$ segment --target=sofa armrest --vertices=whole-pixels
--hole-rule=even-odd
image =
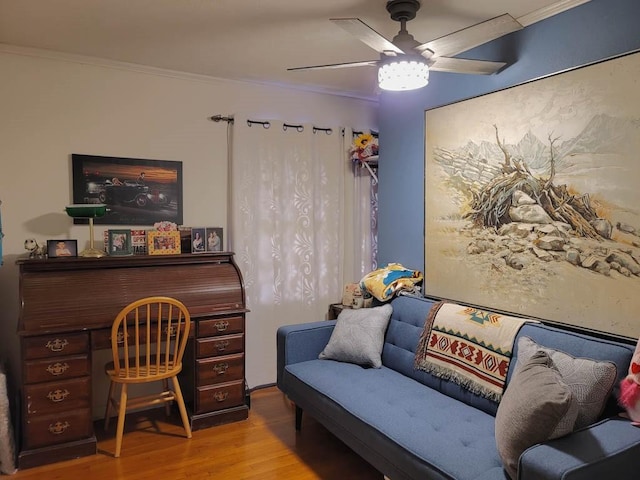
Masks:
[[[629,421],[620,417],[607,419],[563,437],[531,447],[522,454],[519,461],[519,480],[543,480],[552,479],[575,480],[589,480],[601,478],[614,478],[618,480],[638,478],[638,459],[640,455],[640,429]]]
[[[337,321],[333,320],[283,326],[278,328],[277,333],[277,384],[280,389],[284,391],[282,381],[284,369],[286,365],[293,364],[318,358],[319,355],[327,344]]]

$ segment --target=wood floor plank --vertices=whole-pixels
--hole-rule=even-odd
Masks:
[[[114,459],[115,443],[115,425],[107,432],[102,431],[102,422],[97,422],[98,450],[97,455],[20,471],[10,478],[17,480],[111,480],[115,479],[138,480],[155,480],[159,478],[174,480],[281,480],[285,479],[308,480],[382,480],[383,476],[309,416],[305,416],[303,432],[295,432],[293,407],[277,388],[271,387],[253,392],[249,418],[245,421],[194,431],[192,439],[186,439],[178,415],[166,418],[160,409],[127,415],[121,457]]]

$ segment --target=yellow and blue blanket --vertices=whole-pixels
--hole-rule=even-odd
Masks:
[[[414,291],[417,284],[423,281],[423,272],[408,269],[398,263],[389,263],[387,267],[381,268],[371,272],[364,276],[360,282],[361,289],[382,302],[389,300],[400,291]]]

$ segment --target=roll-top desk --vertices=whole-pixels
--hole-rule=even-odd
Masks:
[[[193,322],[180,380],[194,430],[210,426],[246,419],[248,415],[245,387],[245,297],[241,274],[230,252],[188,255],[87,258],[26,259],[18,261],[20,272],[20,311],[18,331],[21,343],[22,359],[20,469],[96,453],[96,438],[93,430],[91,380],[91,350],[111,349],[110,328],[117,313],[130,302],[146,296],[159,295],[174,297],[183,302],[189,309]]]

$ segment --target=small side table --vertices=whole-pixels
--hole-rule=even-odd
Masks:
[[[351,307],[350,306],[346,306],[341,303],[337,303],[333,304],[330,304],[329,307],[327,316],[327,320],[333,320],[337,319],[340,313],[345,309],[350,309]]]

